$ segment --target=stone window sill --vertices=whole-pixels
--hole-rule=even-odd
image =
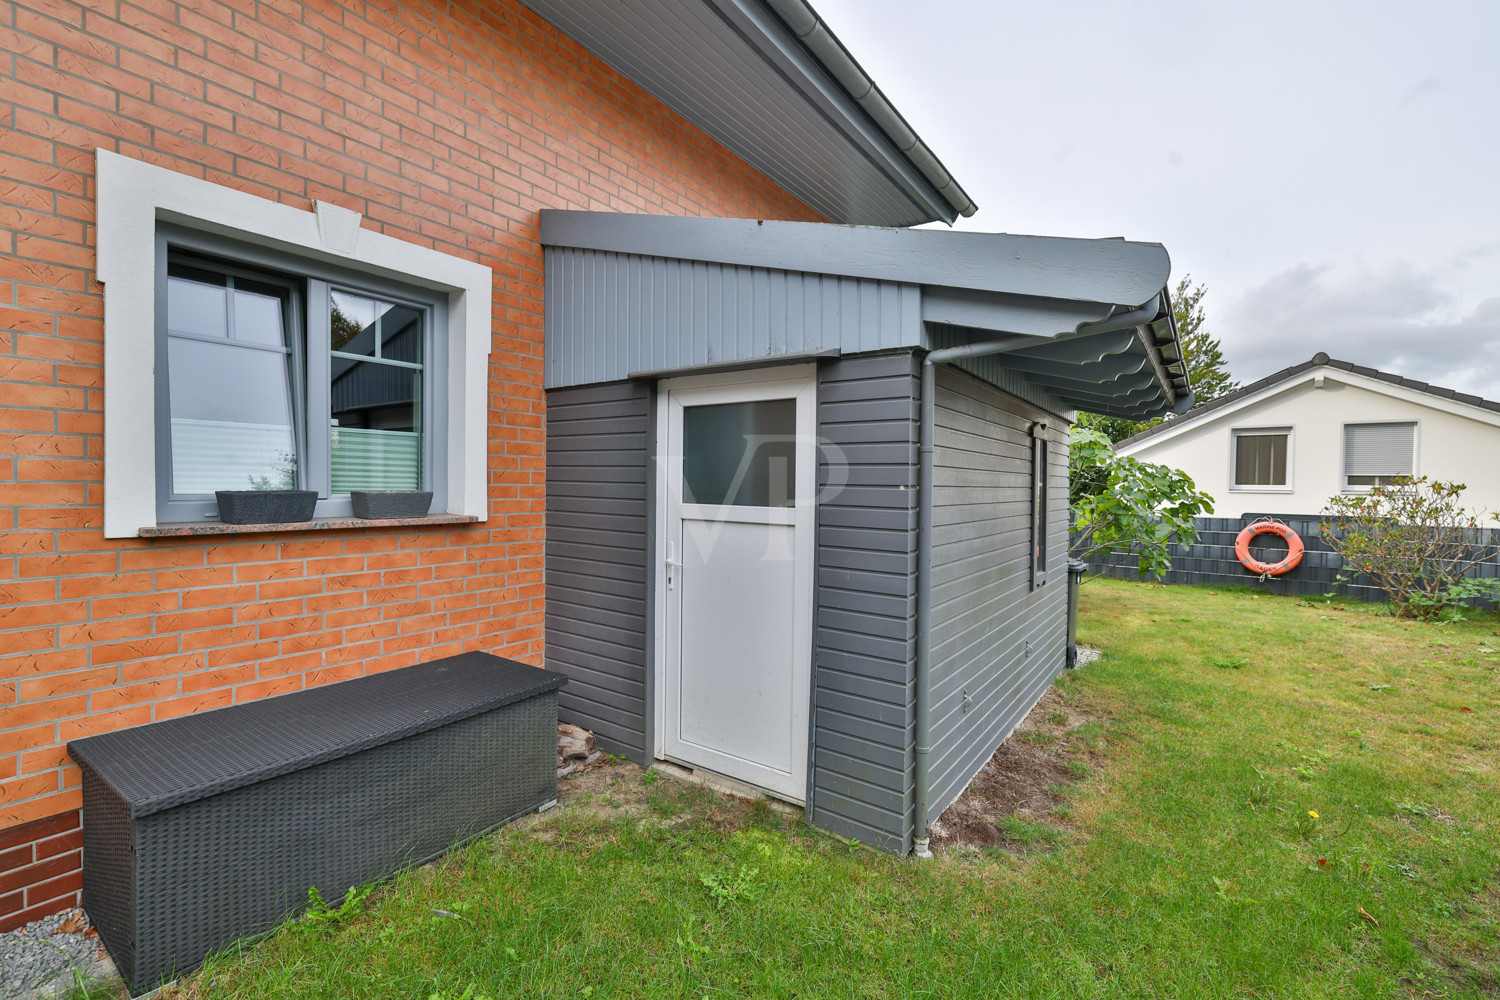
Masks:
[[[228,524],[217,522],[160,524],[139,529],[138,536],[146,538],[231,535],[259,533],[277,533],[395,527],[412,527],[477,523],[480,518],[470,515],[430,514],[420,517],[402,518],[365,519],[351,517],[319,518],[301,522],[269,524]]]

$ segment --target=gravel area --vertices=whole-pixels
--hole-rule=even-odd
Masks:
[[[24,1000],[61,995],[74,985],[73,970],[78,970],[86,981],[92,982],[115,977],[116,971],[81,909],[73,909],[34,922],[0,936],[0,1000]]]

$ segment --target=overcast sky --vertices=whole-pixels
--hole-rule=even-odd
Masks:
[[[819,12],[979,204],[962,229],[1088,237],[1122,236],[1166,245],[1177,276],[1187,273],[1209,288],[1204,308],[1236,377],[1248,382],[1317,353],[1500,399],[1500,1],[1355,3],[1015,2],[988,0],[813,0]]]

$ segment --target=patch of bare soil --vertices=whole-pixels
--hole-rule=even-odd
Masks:
[[[1100,720],[1075,705],[1065,703],[1057,688],[1052,688],[980,770],[967,789],[931,826],[933,847],[982,849],[997,846],[1020,853],[1037,838],[1010,836],[1002,825],[1008,816],[1026,823],[1062,827],[1067,825],[1055,812],[1064,800],[1067,792],[1101,756],[1097,734],[1081,735],[1079,729]]]

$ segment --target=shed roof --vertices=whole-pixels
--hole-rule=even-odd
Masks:
[[[976,205],[805,0],[521,0],[528,7],[833,222],[903,226],[973,215]]]
[[[834,276],[903,290],[917,307],[879,346],[942,348],[985,342],[997,352],[965,363],[973,373],[1001,385],[1017,378],[1067,407],[1135,418],[1159,415],[1191,404],[1191,389],[1179,349],[1167,285],[1171,261],[1161,245],[1113,239],[1079,239],[735,219],[715,219],[548,210],[541,212],[541,241],[545,246],[617,256],[699,262],[765,271]],[[847,339],[802,344],[804,349],[872,349],[856,328]],[[640,273],[621,268],[598,287],[617,292],[621,284],[645,281]],[[563,324],[549,321],[548,350],[577,350],[580,344],[561,342]],[[662,350],[642,369],[667,370],[687,362]],[[779,350],[770,340],[743,357],[714,357],[716,361],[763,359]],[[549,290],[549,309],[583,293],[590,289],[562,288]],[[549,272],[549,282],[599,281],[564,268]],[[619,338],[639,337],[649,321],[617,330]],[[593,366],[596,381],[627,374],[613,368]],[[607,344],[620,357],[631,355],[631,343]],[[647,295],[631,300],[638,310],[661,298]],[[597,324],[583,332],[596,340],[608,339]]]

